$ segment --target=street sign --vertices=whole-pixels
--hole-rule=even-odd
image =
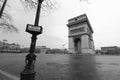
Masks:
[[[42,26],[37,26],[29,24],[27,24],[26,31],[27,32],[31,33],[32,34],[41,34],[42,32]]]

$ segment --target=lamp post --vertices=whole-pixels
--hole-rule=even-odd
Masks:
[[[41,5],[44,0],[38,0],[38,4],[37,8],[35,21],[34,25],[28,24],[26,28],[26,32],[30,33],[31,35],[32,33],[31,42],[29,53],[30,54],[26,55],[25,64],[25,68],[21,73],[21,75],[20,80],[35,80],[35,72],[36,74],[34,67],[34,66],[36,59],[36,55],[34,54],[35,50],[35,48],[37,36],[38,35],[42,33],[42,27],[37,25],[39,24],[39,21],[40,13]]]

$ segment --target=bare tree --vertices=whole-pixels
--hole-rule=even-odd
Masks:
[[[19,31],[12,22],[11,17],[9,14],[5,13],[3,13],[3,15],[0,20],[0,29],[4,30],[4,31],[17,32]]]
[[[7,5],[5,4],[4,3],[5,0],[0,0],[0,7],[1,9],[0,14],[1,12],[0,19],[0,29],[4,30],[4,31],[17,32],[19,31],[12,22],[13,22],[11,15],[9,14],[5,8],[5,7],[9,7],[8,3]],[[7,3],[7,0],[6,1]],[[4,6],[4,7],[3,8],[3,6]]]
[[[0,18],[1,16],[0,21],[0,27],[2,30],[9,31],[18,32],[19,31],[17,27],[12,23],[13,21],[11,15],[7,12],[6,8],[4,8],[2,9],[3,6],[6,7],[10,7],[9,4],[6,4],[4,5],[4,2],[7,2],[7,0],[0,0],[0,7],[2,12]],[[41,7],[42,7],[42,9],[46,14],[49,10],[49,12],[55,10],[56,9],[55,5],[58,3],[54,0],[44,0],[44,1]],[[38,0],[20,0],[20,1],[24,6],[27,10],[36,10]]]
[[[1,18],[0,19],[0,28],[7,31],[11,31],[18,32],[19,31],[17,27],[16,29],[16,26],[12,23],[13,21],[11,16],[7,11],[6,9],[3,9],[3,13]],[[43,2],[41,7],[43,14],[49,13],[50,12],[56,10],[59,5],[58,4],[56,0],[44,0],[44,2]],[[36,10],[38,2],[38,0],[20,0],[20,1],[24,6],[27,10]],[[0,0],[0,8],[4,7],[3,6],[3,3],[8,0]],[[87,0],[79,0],[82,1],[89,1]],[[8,3],[7,6],[8,7],[10,7]],[[6,8],[6,5],[5,6]]]
[[[43,2],[41,7],[42,11],[42,14],[45,14],[55,10],[58,8],[58,4],[56,0],[44,0],[44,2]],[[27,10],[36,10],[38,4],[38,0],[20,0]]]

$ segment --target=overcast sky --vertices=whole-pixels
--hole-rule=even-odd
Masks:
[[[44,15],[41,16],[39,25],[42,25],[43,27],[43,34],[39,35],[37,41],[37,45],[40,46],[46,46],[52,48],[63,48],[62,44],[66,44],[65,47],[68,48],[68,29],[66,25],[68,23],[68,19],[81,15],[85,13],[86,13],[88,17],[94,31],[93,37],[96,50],[97,49],[101,48],[99,47],[108,46],[120,46],[120,34],[119,36],[120,30],[120,9],[119,11],[120,5],[120,0],[92,0],[80,2],[80,0],[57,0],[60,7],[58,9],[51,13]],[[26,24],[34,24],[35,14],[35,12],[34,11],[26,12],[23,7],[21,3],[17,0],[8,0],[8,4],[9,2],[11,5],[11,9],[10,7],[9,11],[13,18],[14,22],[13,22],[20,31],[20,33],[19,34],[11,33],[3,33],[1,30],[0,36],[0,40],[6,39],[11,43],[13,42],[18,43],[25,46],[30,46],[30,44],[31,38],[30,40],[31,35],[29,33],[25,32]]]

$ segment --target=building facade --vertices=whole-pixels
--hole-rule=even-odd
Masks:
[[[116,46],[110,46],[108,47],[101,47],[101,51],[102,53],[100,54],[109,55],[120,55],[120,48]]]
[[[86,53],[89,53],[94,54],[95,53],[94,46],[93,36],[92,33],[93,35],[93,30],[87,17],[86,14],[85,14],[78,16],[68,20],[68,25],[67,23],[69,34],[68,38],[69,36],[69,52],[72,53],[84,53],[82,54]]]
[[[42,54],[46,54],[49,49],[50,51],[50,48],[48,48],[45,46],[36,46],[36,51],[41,51],[38,53]]]
[[[19,44],[11,43],[1,42],[0,40],[0,52],[20,52],[20,45]]]

